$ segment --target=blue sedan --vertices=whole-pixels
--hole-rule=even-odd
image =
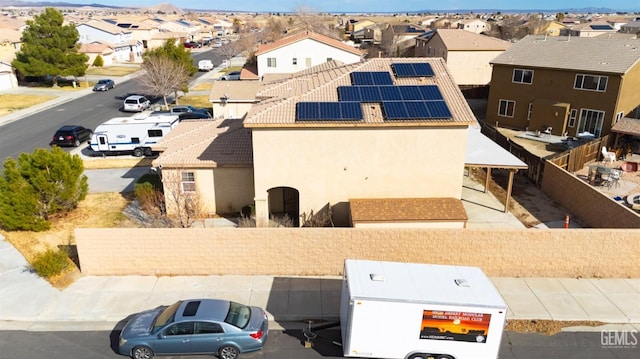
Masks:
[[[226,300],[208,299],[192,299],[177,302],[170,306],[163,306],[137,314],[122,329],[119,342],[119,353],[137,359],[148,359],[156,355],[216,354],[220,359],[236,359],[240,353],[261,350],[268,336],[268,321],[266,313],[261,308],[244,305]]]

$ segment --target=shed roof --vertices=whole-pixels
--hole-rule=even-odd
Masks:
[[[375,222],[415,222],[438,221],[466,221],[468,218],[463,205],[460,199],[450,198],[374,198],[370,199],[349,199],[352,223]]]

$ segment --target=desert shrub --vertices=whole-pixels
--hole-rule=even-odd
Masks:
[[[141,176],[134,185],[134,194],[141,208],[145,211],[159,210],[160,213],[164,213],[164,197],[162,193],[162,183],[159,176],[155,174],[146,174]]]
[[[104,60],[101,55],[97,55],[93,63],[93,66],[98,67],[103,67],[104,65]]]
[[[44,252],[37,254],[31,265],[32,270],[42,277],[50,277],[59,274],[69,266],[68,252],[62,249],[55,251],[49,248]]]

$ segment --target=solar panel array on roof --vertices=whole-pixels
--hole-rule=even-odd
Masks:
[[[118,26],[118,27],[127,29],[132,27],[132,24],[128,23],[120,23],[116,25]]]
[[[101,19],[106,22],[114,25],[117,24],[117,21],[112,19]]]
[[[187,26],[191,26],[191,24],[185,20],[180,19],[182,20],[177,20],[176,22],[183,25]]]
[[[452,117],[452,115],[444,101],[386,101],[381,103],[384,114],[386,120],[398,120],[421,119],[447,119]]]
[[[361,105],[359,102],[297,102],[296,117],[298,121],[346,121],[360,121],[363,117]]]
[[[395,63],[391,65],[396,77],[432,77],[435,75],[429,63]]]
[[[389,101],[423,101],[442,100],[443,96],[436,85],[407,85],[403,86],[338,86],[338,97],[340,101],[378,102]]]
[[[352,72],[351,75],[352,85],[393,85],[393,79],[388,71],[377,71],[375,72]]]
[[[590,28],[594,30],[613,30],[613,28],[609,25],[590,25]]]

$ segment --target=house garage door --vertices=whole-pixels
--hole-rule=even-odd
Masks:
[[[5,90],[10,89],[12,88],[11,75],[11,74],[4,73],[0,73],[0,90]]]

